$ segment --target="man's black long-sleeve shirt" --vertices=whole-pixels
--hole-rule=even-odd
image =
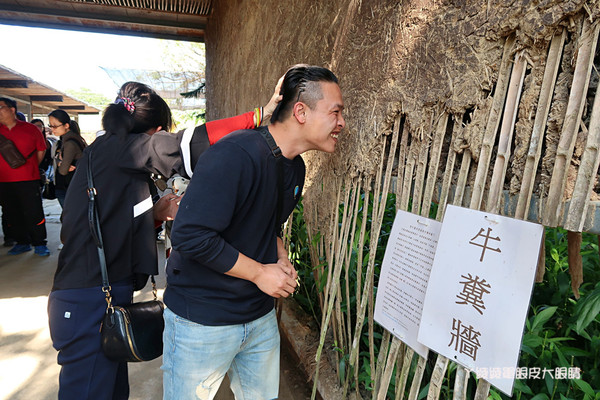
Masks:
[[[224,274],[236,263],[239,252],[261,263],[273,263],[277,261],[276,227],[287,219],[297,203],[304,184],[305,168],[302,158],[298,155],[293,161],[283,157],[283,181],[284,185],[281,221],[275,222],[278,198],[276,161],[268,145],[259,132],[245,130],[232,133],[207,150],[200,158],[194,170],[194,175],[182,200],[172,231],[173,250],[167,264],[167,286],[164,296],[165,303],[173,312],[189,320],[206,325],[228,325],[250,322],[268,313],[274,306],[273,298],[264,293],[252,282]]]

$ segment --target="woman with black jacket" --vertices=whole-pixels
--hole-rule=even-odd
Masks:
[[[101,321],[107,306],[103,291],[97,248],[88,223],[87,169],[89,157],[96,193],[96,202],[103,239],[113,305],[125,305],[131,303],[134,289],[138,290],[144,286],[149,275],[158,274],[158,261],[155,231],[155,221],[172,220],[177,212],[178,196],[172,194],[164,196],[154,204],[151,194],[151,173],[167,177],[177,174],[191,178],[192,160],[197,160],[200,153],[217,138],[231,131],[258,126],[275,107],[278,100],[278,88],[263,112],[255,111],[228,119],[212,122],[174,134],[168,132],[172,125],[171,112],[164,100],[148,86],[134,81],[122,85],[115,103],[107,105],[102,121],[105,133],[84,150],[66,195],[62,221],[61,239],[65,246],[60,254],[48,306],[50,332],[54,347],[59,351],[58,363],[62,366],[59,379],[59,399],[127,399],[129,395],[127,364],[108,360],[102,352],[99,332]]]

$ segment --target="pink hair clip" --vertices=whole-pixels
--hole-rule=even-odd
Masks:
[[[134,101],[127,97],[119,97],[115,102],[115,104],[123,104],[126,109],[132,114],[135,110],[135,105]]]

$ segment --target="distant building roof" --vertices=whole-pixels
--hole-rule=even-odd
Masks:
[[[58,109],[66,110],[70,115],[79,114],[98,114],[100,110],[84,102],[57,90],[51,87],[36,81],[29,77],[0,64],[0,96],[14,99],[17,103],[18,110],[27,113],[30,105],[32,114],[47,114],[53,110]]]

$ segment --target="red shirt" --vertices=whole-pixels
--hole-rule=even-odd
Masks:
[[[240,115],[228,118],[206,122],[205,124],[210,145],[215,144],[220,139],[235,130],[247,129],[251,129],[255,128],[254,111],[251,111]]]
[[[0,134],[12,141],[23,156],[27,158],[26,164],[13,170],[4,159],[0,155],[0,182],[16,182],[36,180],[40,180],[40,175],[38,165],[37,151],[46,151],[46,144],[43,135],[35,125],[18,120],[16,120],[16,125],[10,130],[4,125],[0,125]]]

